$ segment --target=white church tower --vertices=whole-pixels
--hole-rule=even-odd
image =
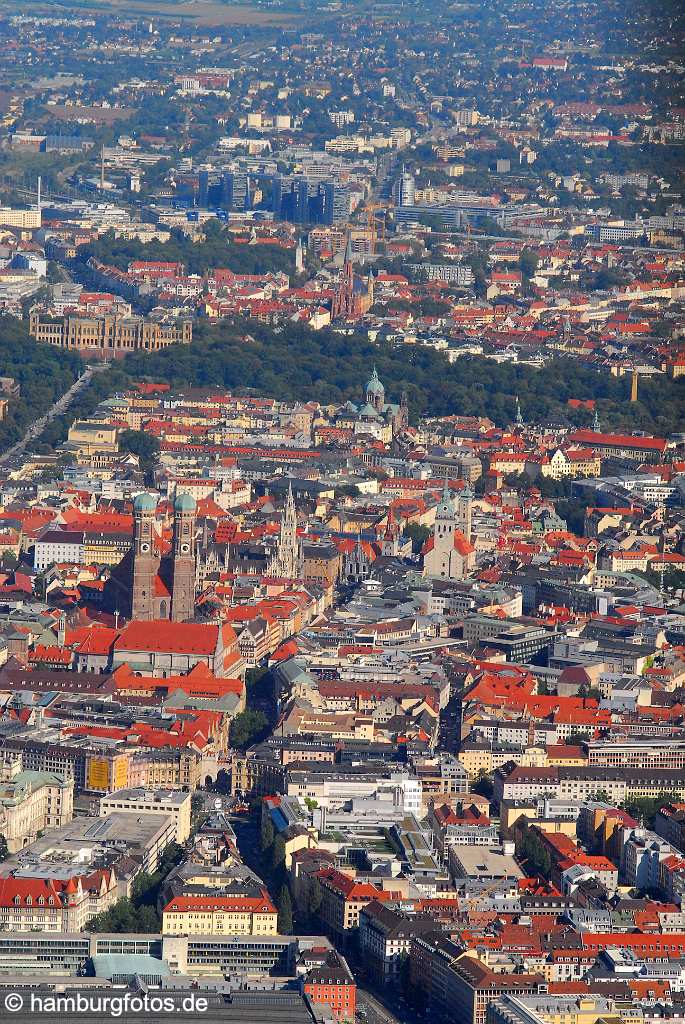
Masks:
[[[472,494],[468,483],[455,502],[452,498],[446,480],[442,498],[436,509],[433,533],[424,546],[424,576],[456,580],[464,579],[473,568],[475,563],[475,550],[470,541],[471,536]]]

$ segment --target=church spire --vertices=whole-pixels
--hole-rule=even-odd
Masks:
[[[524,423],[521,411],[519,399],[518,394],[516,397],[516,426],[523,426]]]
[[[601,427],[599,418],[597,410],[595,409],[593,424],[593,430],[596,434],[601,432]]]
[[[281,518],[277,550],[267,570],[267,575],[279,577],[296,578],[300,575],[301,565],[301,546],[297,536],[297,515],[292,488],[292,481],[289,481],[288,491],[286,501]]]

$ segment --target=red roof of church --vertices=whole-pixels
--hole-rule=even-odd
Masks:
[[[223,632],[224,645],[229,645],[235,641],[235,632],[228,623],[220,627],[214,624],[179,623],[166,620],[144,621],[132,620],[122,631],[115,643],[115,648],[119,651],[148,652],[156,653],[169,651],[177,653],[205,655],[212,655],[216,651],[219,627]]]

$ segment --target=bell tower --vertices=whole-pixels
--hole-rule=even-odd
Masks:
[[[196,503],[193,497],[185,493],[176,497],[174,504],[173,548],[172,557],[173,561],[171,615],[172,621],[183,622],[193,618],[195,607],[196,556],[195,550]]]
[[[474,495],[468,481],[458,496],[457,503],[457,513],[458,527],[464,535],[467,541],[471,542],[472,530],[472,508]]]
[[[141,493],[136,496],[133,503],[134,513],[133,578],[131,615],[133,619],[149,621],[154,620],[154,582],[159,566],[159,560],[154,550],[156,497],[148,493]]]

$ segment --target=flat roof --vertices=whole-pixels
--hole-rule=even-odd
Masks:
[[[498,849],[491,849],[480,846],[455,845],[450,848],[450,865],[451,869],[456,857],[462,866],[466,877],[481,878],[520,878],[524,876],[514,857],[506,854]]]

